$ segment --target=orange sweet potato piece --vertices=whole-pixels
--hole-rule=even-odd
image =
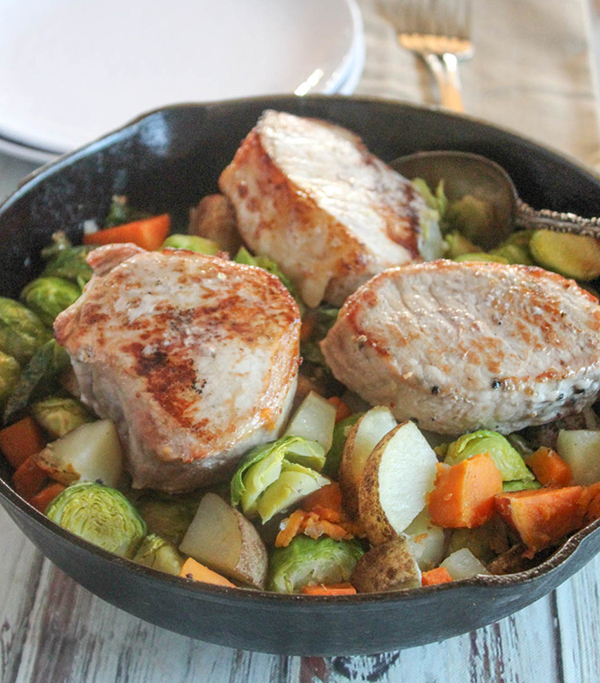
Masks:
[[[326,400],[336,408],[335,423],[337,423],[345,419],[350,416],[352,412],[349,407],[341,398],[334,396],[331,397]]]
[[[422,573],[422,586],[428,586],[451,582],[453,581],[452,577],[445,567],[438,567]]]
[[[311,511],[320,508],[342,512],[342,497],[341,490],[338,483],[333,482],[330,484],[323,486],[307,496],[302,500],[301,507],[306,511]]]
[[[30,504],[41,512],[44,513],[49,504],[66,488],[63,484],[56,482],[50,484],[44,488],[37,494],[35,495],[29,500]]]
[[[556,487],[568,487],[572,482],[572,472],[570,466],[552,449],[545,447],[539,447],[527,460],[527,465],[531,468],[537,479],[543,486]]]
[[[180,571],[180,576],[186,578],[192,579],[197,581],[236,588],[235,584],[234,584],[224,577],[198,562],[192,558],[188,558],[183,565]]]
[[[495,499],[496,510],[506,522],[516,530],[530,555],[559,542],[567,535],[577,530],[583,526],[585,507],[582,502],[585,498],[585,489],[581,485],[561,488],[530,490],[498,494]]]
[[[488,453],[482,453],[452,466],[439,464],[433,491],[429,495],[428,507],[433,523],[446,528],[472,528],[482,525],[490,519],[494,511],[494,497],[502,491],[502,475]]]
[[[35,461],[35,454],[27,458],[13,474],[13,484],[16,492],[26,500],[29,501],[42,490],[47,481],[48,476],[46,472],[39,467]]]
[[[45,447],[46,443],[41,431],[39,427],[32,417],[28,416],[1,430],[0,431],[0,449],[3,453],[13,468],[17,469],[31,456],[39,452]]]
[[[349,583],[344,583],[340,584],[336,584],[324,585],[324,584],[312,586],[304,586],[302,589],[302,593],[306,595],[320,595],[325,596],[348,595],[352,595],[357,593],[356,589]]]

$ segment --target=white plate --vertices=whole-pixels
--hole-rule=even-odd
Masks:
[[[357,53],[364,61],[364,42],[360,12],[354,0],[148,0],[144,3],[131,0],[0,0],[0,135],[25,148],[64,151],[71,150],[119,126],[144,111],[174,103],[189,101],[209,101],[264,94],[295,93],[335,93],[345,84],[357,81]]]

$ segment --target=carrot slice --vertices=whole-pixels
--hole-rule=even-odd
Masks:
[[[494,496],[502,491],[502,475],[487,452],[476,455],[453,466],[439,464],[433,491],[429,494],[429,510],[433,523],[446,528],[473,528],[481,525],[490,519],[494,511]]]
[[[32,417],[28,416],[17,422],[5,428],[0,431],[0,449],[13,467],[17,469],[31,456],[39,452],[45,447],[46,443],[39,427]]]
[[[302,501],[301,506],[304,510],[309,511],[313,510],[317,507],[342,512],[342,496],[340,487],[337,482],[333,482],[318,489],[304,498]]]
[[[335,595],[352,595],[357,593],[356,589],[349,583],[338,584],[306,586],[302,587],[302,593],[306,595],[337,596]]]
[[[44,513],[49,504],[66,488],[63,484],[57,483],[52,483],[47,486],[29,500],[30,504],[41,512]]]
[[[345,419],[350,416],[352,412],[349,407],[341,398],[334,396],[331,397],[326,400],[336,408],[335,423],[337,423]]]
[[[13,483],[16,492],[26,500],[29,501],[42,490],[47,480],[47,473],[39,467],[35,461],[35,454],[25,460],[17,470],[13,473]]]
[[[224,577],[191,558],[188,558],[183,565],[180,571],[180,576],[202,582],[236,588],[235,584],[234,584]]]
[[[97,231],[83,236],[83,243],[87,245],[103,245],[115,243],[133,243],[142,248],[151,251],[159,249],[170,232],[171,220],[167,213],[150,218],[136,221],[118,226]]]
[[[438,567],[422,573],[422,586],[428,586],[451,582],[454,581],[448,570],[444,567]]]
[[[582,527],[585,513],[584,501],[586,492],[583,486],[573,486],[565,488],[529,490],[500,494],[495,497],[495,507],[503,519],[516,530],[522,541],[526,545],[530,556],[547,547],[557,543],[570,533]]]
[[[572,472],[570,466],[554,451],[546,447],[541,447],[532,454],[527,460],[527,465],[531,468],[539,482],[544,486],[559,487],[564,487],[569,486],[572,482]]]

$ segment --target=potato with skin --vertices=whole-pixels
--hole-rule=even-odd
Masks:
[[[182,553],[190,556],[199,562],[235,581],[263,590],[266,584],[268,565],[268,555],[264,544],[255,528],[244,516],[215,493],[206,493],[200,503],[197,513],[179,547]]]
[[[358,519],[364,529],[371,544],[378,545],[394,538],[405,530],[426,505],[426,496],[433,487],[436,474],[437,457],[425,438],[414,423],[407,421],[394,428],[378,443],[366,462],[359,488],[359,512]]]
[[[356,517],[358,513],[359,486],[366,461],[380,440],[395,427],[397,423],[389,408],[382,406],[373,408],[363,415],[349,431],[341,458],[338,478],[344,501],[344,506],[351,516]]]
[[[411,552],[407,538],[401,535],[380,545],[372,547],[358,562],[351,577],[350,581],[359,593],[380,592],[417,588],[421,586],[421,571]]]

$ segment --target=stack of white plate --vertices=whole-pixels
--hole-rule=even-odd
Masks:
[[[361,15],[355,0],[147,0],[141,4],[138,0],[18,0],[0,0],[0,150],[39,163],[81,146],[151,109],[181,102],[202,102],[269,94],[352,94],[364,67],[365,47]]]

